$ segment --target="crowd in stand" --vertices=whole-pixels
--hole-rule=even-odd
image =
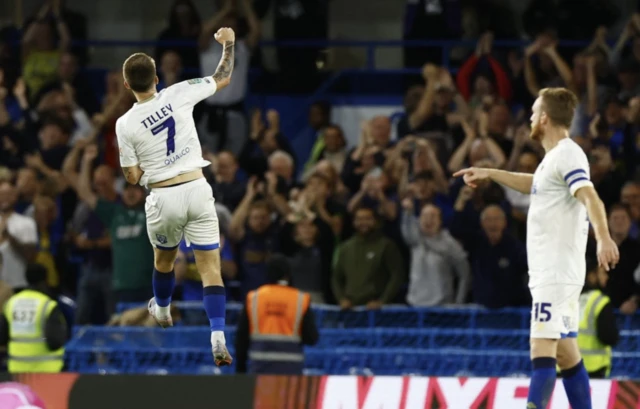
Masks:
[[[314,302],[375,309],[391,303],[427,306],[474,303],[491,308],[529,305],[525,241],[528,197],[490,182],[472,190],[450,175],[465,166],[491,167],[533,173],[545,152],[529,138],[529,108],[541,87],[565,86],[581,98],[570,134],[589,155],[593,183],[608,209],[611,232],[620,249],[621,261],[611,273],[606,289],[614,306],[629,314],[637,311],[640,276],[640,175],[637,170],[640,154],[640,16],[634,14],[613,46],[609,47],[606,28],[598,28],[590,47],[572,52],[559,51],[554,31],[541,31],[523,52],[495,53],[492,33],[486,32],[454,78],[448,69],[428,62],[422,69],[422,80],[406,90],[403,116],[396,122],[382,115],[363,121],[356,146],[350,147],[340,125],[331,122],[331,105],[320,100],[309,107],[309,124],[316,142],[306,157],[297,157],[279,125],[282,113],[269,109],[245,112],[248,67],[260,35],[260,20],[249,1],[228,2],[208,21],[202,22],[190,1],[176,1],[168,28],[160,36],[160,40],[189,39],[198,47],[173,49],[160,46],[156,51],[161,89],[189,77],[183,67],[198,67],[203,76],[213,72],[222,51],[210,39],[220,25],[239,29],[234,79],[228,91],[202,102],[195,112],[206,157],[212,164],[205,172],[213,189],[220,221],[222,270],[230,300],[242,301],[247,292],[265,283],[267,258],[276,252],[286,255],[292,264],[292,285],[310,293]],[[56,1],[46,1],[34,19],[25,25],[18,50],[8,35],[0,45],[0,239],[2,285],[17,291],[25,287],[25,266],[34,261],[47,267],[49,286],[76,299],[78,324],[107,322],[119,302],[146,302],[151,296],[152,249],[147,238],[144,209],[145,189],[122,182],[114,123],[134,102],[117,69],[106,76],[106,93],[99,101],[83,73],[87,50],[69,47],[72,39],[86,39],[86,22]],[[182,242],[175,270],[180,284],[176,298],[199,300],[203,294],[189,245]]]

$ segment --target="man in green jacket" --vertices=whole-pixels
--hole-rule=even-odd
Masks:
[[[91,167],[98,153],[96,145],[91,145],[85,148],[78,182],[76,187],[78,196],[94,211],[108,229],[111,237],[113,259],[112,294],[113,304],[122,303],[146,302],[153,294],[150,282],[150,273],[153,269],[153,250],[148,239],[144,206],[146,193],[140,185],[127,185],[124,189],[121,202],[111,202],[98,198],[91,188],[90,183]]]
[[[374,209],[360,207],[354,213],[354,226],[357,233],[344,243],[339,250],[332,279],[332,285],[335,296],[343,309],[365,305],[370,309],[375,309],[393,301],[405,279],[404,261],[396,244],[384,235],[380,230]]]

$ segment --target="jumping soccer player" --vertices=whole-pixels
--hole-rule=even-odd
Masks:
[[[573,409],[591,409],[589,378],[582,361],[576,339],[579,323],[579,298],[585,279],[586,269],[585,254],[590,221],[595,232],[598,262],[608,271],[615,266],[619,259],[618,248],[609,234],[605,209],[590,180],[589,163],[583,150],[567,136],[578,99],[571,91],[563,88],[542,89],[532,108],[532,125],[531,138],[540,142],[545,149],[546,155],[533,174],[516,173],[493,169],[471,168],[460,170],[454,176],[462,176],[466,184],[474,188],[482,179],[489,179],[531,196],[527,225],[527,248],[530,280],[529,285],[533,300],[531,316],[531,354],[533,370],[529,391],[527,409],[545,409],[555,386],[557,364],[560,368],[569,402]]]
[[[202,168],[211,164],[204,159],[192,114],[194,105],[228,85],[233,71],[235,34],[231,28],[221,28],[214,37],[223,47],[223,55],[213,76],[183,81],[159,92],[155,91],[158,79],[154,60],[144,53],[132,54],[123,64],[124,85],[134,93],[137,103],[116,122],[116,130],[120,153],[120,161],[126,180],[133,185],[138,183],[151,189],[145,206],[149,238],[154,247],[153,296],[148,305],[149,312],[163,328],[174,325],[170,314],[170,305],[175,281],[174,266],[179,244],[183,236],[190,242],[203,285],[203,304],[210,322],[212,351],[217,366],[231,365],[232,359],[227,349],[224,335],[226,298],[221,275],[219,247],[219,227],[211,188],[204,178]]]

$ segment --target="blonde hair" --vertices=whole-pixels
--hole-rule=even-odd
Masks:
[[[553,124],[567,129],[571,127],[576,107],[578,104],[578,98],[573,92],[566,88],[558,87],[553,88],[545,88],[539,91],[539,97],[542,98],[542,111],[544,111]]]

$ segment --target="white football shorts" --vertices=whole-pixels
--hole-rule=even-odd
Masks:
[[[196,180],[175,186],[153,188],[146,199],[145,207],[149,239],[153,246],[159,249],[170,250],[176,248],[184,237],[194,250],[213,250],[219,248],[220,241],[218,219],[214,204],[212,189],[204,177]]]
[[[577,337],[579,325],[579,316],[580,312],[579,299],[583,286],[579,285],[555,284],[545,284],[530,288],[532,299],[531,322],[531,338],[552,339],[558,339],[570,337]]]

